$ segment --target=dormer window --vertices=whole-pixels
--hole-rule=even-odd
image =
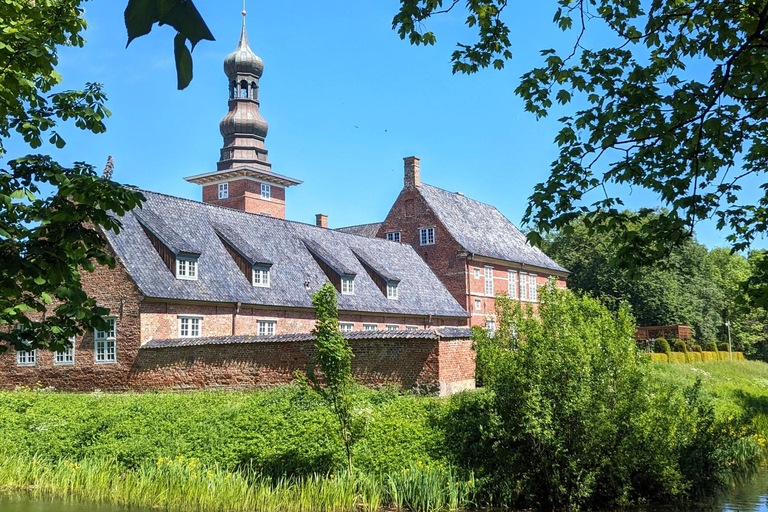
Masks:
[[[253,286],[260,287],[270,287],[270,269],[267,267],[258,267],[254,266],[252,272],[252,282]]]
[[[390,282],[388,283],[387,284],[387,298],[391,300],[397,300],[398,298],[398,283]]]
[[[261,184],[261,197],[264,199],[270,199],[271,197],[271,186],[268,184]]]
[[[228,183],[220,183],[218,186],[218,199],[224,199],[228,198]]]
[[[197,280],[198,276],[197,267],[197,258],[183,258],[177,256],[176,261],[176,275],[177,279],[192,280]]]
[[[341,293],[344,295],[354,295],[354,277],[341,277]]]

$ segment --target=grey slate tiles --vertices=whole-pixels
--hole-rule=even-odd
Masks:
[[[442,223],[460,245],[473,254],[513,262],[517,262],[562,272],[569,272],[537,248],[531,245],[519,230],[493,206],[426,184],[420,184],[418,190]]]
[[[237,303],[266,306],[312,308],[311,295],[328,279],[305,246],[306,241],[332,255],[336,263],[355,274],[355,295],[338,295],[339,311],[467,318],[468,314],[455,300],[425,263],[410,246],[373,238],[367,238],[305,224],[258,215],[147,191],[142,191],[146,199],[143,209],[128,213],[121,219],[123,227],[119,234],[106,233],[108,240],[143,294],[149,298]],[[180,239],[200,250],[197,280],[177,280],[165,265],[137,220],[137,215],[161,219]],[[272,263],[270,287],[254,287],[239,269],[214,230],[213,225],[229,227],[258,254],[258,258]],[[398,300],[389,300],[371,278],[353,252],[353,247],[360,250],[386,265],[387,272],[400,278]]]

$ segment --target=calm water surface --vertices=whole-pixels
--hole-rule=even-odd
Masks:
[[[660,510],[666,512],[688,512],[692,511],[721,512],[768,512],[768,467],[759,472],[751,478],[734,484],[728,492],[709,503],[691,504],[687,506],[666,508],[652,507],[644,508],[639,511],[635,508],[635,512],[650,512]],[[97,505],[58,500],[32,498],[22,495],[14,495],[8,496],[0,495],[0,512],[157,512],[144,509],[123,507],[107,505]]]

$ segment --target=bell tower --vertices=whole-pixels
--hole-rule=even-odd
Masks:
[[[263,61],[249,47],[246,30],[246,13],[244,9],[241,36],[236,50],[224,59],[224,69],[228,82],[228,111],[220,123],[220,133],[224,137],[216,172],[184,178],[190,182],[203,185],[203,202],[216,204],[253,213],[264,214],[285,219],[285,188],[302,183],[301,181],[274,173],[265,147],[268,125],[259,112],[259,84],[264,68]]]

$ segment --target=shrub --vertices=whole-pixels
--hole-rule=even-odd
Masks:
[[[701,345],[696,343],[692,345],[692,351],[700,353],[703,352],[703,349]]]
[[[730,343],[724,342],[718,345],[718,350],[720,351],[729,352],[730,347],[729,344]]]
[[[654,351],[657,353],[664,353],[668,355],[672,352],[671,351],[669,344],[666,339],[662,338],[656,338],[654,345]]]
[[[687,345],[686,345],[684,341],[680,340],[676,340],[673,345],[672,350],[675,352],[680,352],[687,353],[688,351]]]
[[[706,342],[704,346],[704,350],[716,353],[719,351],[715,342]]]

